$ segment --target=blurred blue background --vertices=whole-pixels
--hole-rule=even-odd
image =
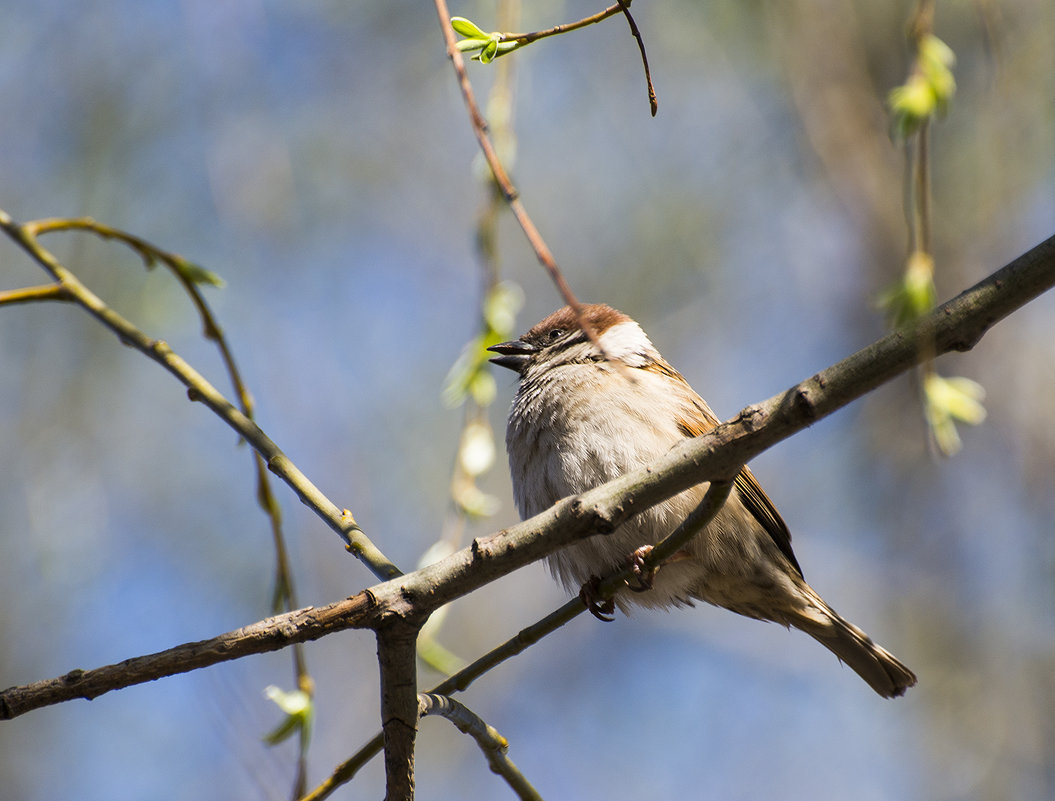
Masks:
[[[0,205],[18,220],[89,214],[220,272],[227,288],[207,291],[257,401],[261,427],[399,565],[410,569],[441,533],[462,416],[439,401],[446,373],[476,329],[482,276],[472,238],[485,197],[473,140],[430,3],[108,0],[85,4],[0,1]],[[918,671],[921,683],[904,699],[886,703],[806,636],[713,609],[637,614],[606,626],[584,616],[476,684],[461,698],[511,741],[510,754],[546,798],[1047,799],[1055,796],[1055,298],[1046,295],[991,331],[973,352],[940,360],[942,374],[970,376],[987,387],[988,421],[963,433],[964,450],[950,461],[929,454],[915,382],[905,376],[760,457],[752,467],[790,525],[805,574],[828,601]],[[638,319],[662,351],[723,416],[777,393],[883,334],[875,297],[899,276],[905,251],[902,154],[889,138],[883,98],[907,73],[906,2],[674,0],[634,4],[659,94],[660,115],[650,119],[637,48],[620,18],[514,54],[516,159],[512,172],[526,204],[580,298],[612,303]],[[0,686],[21,684],[215,635],[267,616],[273,564],[267,521],[256,506],[249,451],[172,379],[72,306],[41,304],[0,309]],[[290,654],[280,652],[42,710],[0,725],[2,796],[21,799],[288,798],[296,749],[260,742],[279,717],[263,687],[293,685]],[[958,96],[932,135],[938,296],[948,298],[1053,233],[1055,209],[1055,7],[1047,0],[939,4],[935,30],[957,53]],[[115,245],[63,233],[45,243],[105,300],[227,389],[221,366],[178,286]],[[319,708],[309,759],[312,786],[374,734],[379,713],[374,643],[368,633],[349,632],[307,647]],[[463,658],[479,656],[564,600],[537,564],[453,604],[440,635]],[[301,604],[324,604],[374,583],[333,534],[279,486]],[[419,799],[511,797],[472,744],[441,719],[423,721],[419,743]],[[519,232],[507,217],[500,225],[501,275],[524,288],[523,329],[561,304]],[[587,2],[525,3],[518,29],[540,29],[600,10]],[[502,454],[480,485],[503,500],[499,512],[467,530],[479,535],[515,521]],[[0,289],[43,283],[45,275],[8,242],[0,242]],[[377,759],[337,798],[379,798],[384,789]],[[454,1],[451,11],[496,28],[494,3]],[[500,438],[513,380],[501,374],[490,419]],[[473,63],[469,72],[483,101],[496,71]]]

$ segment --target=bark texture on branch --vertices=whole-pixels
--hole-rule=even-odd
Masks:
[[[408,801],[414,797],[414,750],[419,712],[418,694],[416,681],[417,661],[416,641],[420,626],[408,621],[396,620],[381,627],[377,632],[378,658],[381,683],[381,711],[386,773],[386,801]]]
[[[107,692],[255,654],[279,650],[294,643],[318,639],[328,634],[350,628],[366,628],[376,610],[372,597],[366,592],[323,607],[309,607],[269,618],[207,640],[183,644],[164,651],[125,660],[119,663],[90,670],[74,670],[62,676],[4,690],[0,695],[0,719],[11,719],[34,709],[78,698],[91,700]]]

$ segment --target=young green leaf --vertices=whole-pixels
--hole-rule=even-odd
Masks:
[[[986,418],[986,411],[981,402],[985,395],[984,388],[976,382],[962,377],[946,378],[931,372],[924,380],[925,408],[926,417],[937,446],[946,455],[953,455],[961,449],[962,443],[955,422],[959,421],[972,425],[980,424]]]
[[[286,715],[277,727],[265,736],[264,741],[271,745],[278,744],[298,732],[303,732],[304,742],[310,733],[314,710],[313,702],[311,696],[302,690],[284,691],[273,685],[265,688],[265,695],[279,707]]]
[[[451,18],[451,27],[459,34],[468,38],[490,39],[490,35],[482,30],[471,21],[462,17],[456,16]]]
[[[498,39],[491,38],[476,58],[482,63],[487,64],[493,61],[498,50]]]

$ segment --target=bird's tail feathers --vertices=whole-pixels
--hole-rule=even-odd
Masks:
[[[892,654],[874,642],[865,632],[839,615],[815,593],[810,593],[815,607],[792,623],[834,653],[839,659],[850,667],[880,695],[886,698],[898,697],[918,682],[915,674]]]

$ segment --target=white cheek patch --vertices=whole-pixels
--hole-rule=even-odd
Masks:
[[[604,332],[600,339],[603,346],[610,356],[621,359],[632,366],[642,361],[640,357],[645,354],[658,355],[648,337],[636,322],[630,320],[612,326]]]

